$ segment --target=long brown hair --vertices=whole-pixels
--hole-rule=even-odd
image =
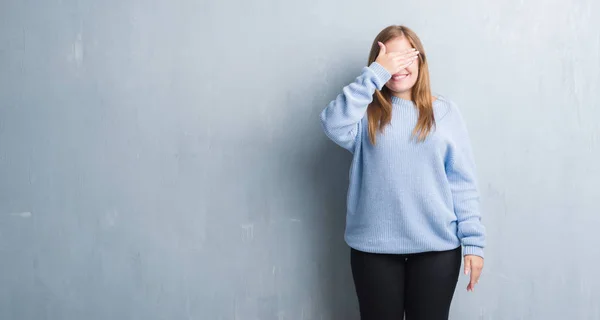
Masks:
[[[417,123],[413,131],[413,135],[418,137],[418,141],[424,141],[435,125],[433,109],[433,104],[427,60],[423,46],[420,40],[414,31],[405,26],[399,25],[393,25],[385,28],[377,35],[373,42],[368,61],[369,65],[375,61],[379,54],[380,49],[378,43],[379,42],[385,43],[390,40],[397,38],[405,37],[413,47],[419,51],[419,57],[418,78],[411,90],[411,99],[415,104],[419,114]],[[376,90],[373,99],[367,110],[368,118],[368,132],[371,143],[375,144],[377,131],[383,131],[384,127],[391,122],[392,114],[392,93],[385,85],[382,90]]]

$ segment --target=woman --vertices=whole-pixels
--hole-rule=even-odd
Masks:
[[[342,92],[321,112],[321,122],[326,135],[337,144],[353,153],[347,202],[345,239],[351,249],[351,267],[362,320],[408,319],[448,319],[448,314],[460,271],[461,260],[464,255],[465,274],[471,274],[467,290],[472,291],[479,278],[483,263],[485,239],[485,229],[481,222],[474,162],[466,126],[456,105],[443,97],[432,97],[427,62],[422,44],[414,32],[405,26],[390,26],[381,31],[373,42],[368,64],[354,82],[343,88]]]

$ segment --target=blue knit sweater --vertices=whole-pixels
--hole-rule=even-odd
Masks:
[[[475,166],[466,125],[455,104],[442,97],[437,97],[433,104],[436,126],[424,142],[418,142],[411,134],[417,122],[418,112],[412,101],[393,97],[392,121],[378,136],[375,146],[369,141],[366,111],[376,89],[381,89],[392,76],[382,66],[375,62],[362,69],[362,74],[346,87],[322,112],[320,116],[325,134],[333,141],[353,154],[347,200],[345,239],[349,246],[358,250],[376,253],[413,253],[454,249],[462,245],[464,255],[472,254],[483,257],[483,250],[485,243],[485,229],[481,222]]]

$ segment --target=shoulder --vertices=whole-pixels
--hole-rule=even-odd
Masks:
[[[456,113],[459,113],[458,108],[454,102],[446,96],[440,95],[436,95],[433,102],[434,114],[435,119],[438,123],[442,121]]]
[[[464,120],[460,109],[457,104],[452,100],[445,96],[438,95],[434,103],[434,113],[435,119],[437,124],[444,123],[444,126],[453,128],[457,127],[461,127],[461,128],[465,126]]]

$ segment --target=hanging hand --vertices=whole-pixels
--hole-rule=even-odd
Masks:
[[[464,269],[465,275],[470,275],[470,281],[467,287],[467,291],[474,291],[474,286],[478,283],[480,275],[483,269],[484,261],[482,257],[474,255],[466,255],[464,258]]]

